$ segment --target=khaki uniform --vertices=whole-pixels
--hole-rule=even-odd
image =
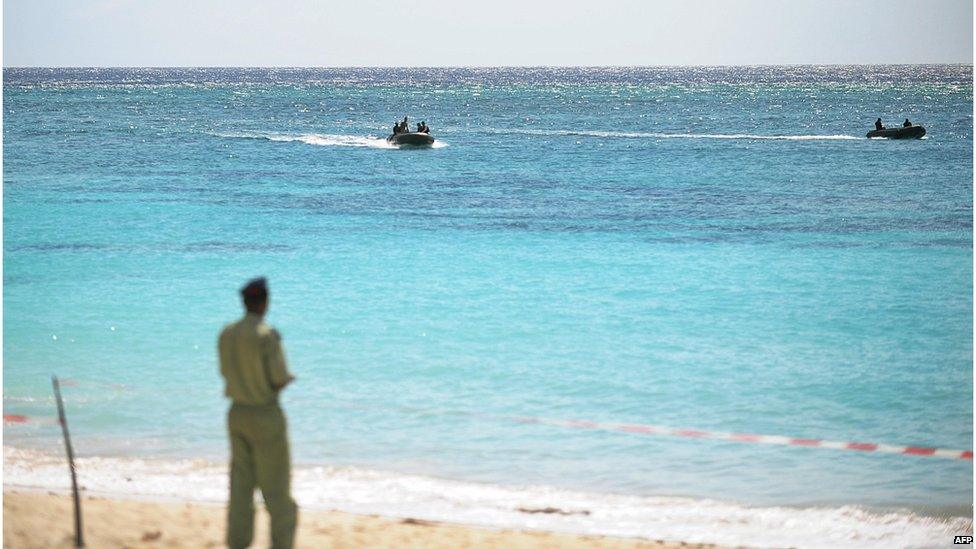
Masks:
[[[231,448],[230,495],[228,514],[227,544],[233,548],[248,547],[253,539],[254,488],[260,488],[271,519],[271,535],[273,548],[292,548],[297,521],[297,507],[290,493],[290,459],[285,416],[278,404],[278,392],[290,380],[279,334],[257,315],[249,313],[240,320],[225,327],[220,335],[218,344],[221,372],[225,380],[225,394],[233,401],[227,417]]]

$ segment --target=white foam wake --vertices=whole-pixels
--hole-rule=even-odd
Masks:
[[[726,502],[685,498],[628,496],[582,492],[542,486],[505,486],[448,480],[347,467],[297,466],[293,472],[293,491],[301,507],[471,524],[486,527],[532,529],[592,535],[604,535],[756,547],[805,547],[818,548],[923,547],[947,545],[952,536],[972,533],[972,520],[964,518],[942,519],[919,516],[908,512],[877,514],[853,506],[801,509],[778,507],[753,508]],[[227,496],[227,466],[201,460],[168,461],[110,457],[77,459],[79,482],[87,493],[122,497],[223,503]],[[68,491],[70,484],[63,456],[4,446],[4,488]]]
[[[278,142],[298,142],[317,146],[364,147],[386,149],[394,149],[398,147],[387,142],[384,137],[350,135],[320,134],[315,133],[295,134],[271,132],[231,132],[229,133],[214,133],[217,137],[247,139],[261,139]],[[440,148],[447,145],[438,139],[431,148]]]
[[[383,148],[396,148],[381,137],[308,133],[304,134],[291,134],[271,132],[234,132],[232,133],[219,133],[213,134],[219,137],[246,139],[261,139],[278,142],[300,142],[311,145],[325,146],[360,147]]]
[[[848,135],[771,135],[749,134],[705,134],[683,133],[639,132],[596,131],[576,130],[549,130],[515,129],[502,132],[492,130],[492,133],[518,133],[530,135],[557,136],[576,136],[606,138],[643,138],[666,139],[735,139],[758,140],[781,140],[798,141],[821,140],[860,140],[864,138]]]

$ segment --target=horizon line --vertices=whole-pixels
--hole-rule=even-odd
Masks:
[[[9,65],[4,65],[3,69],[172,69],[365,69],[503,69],[598,68],[683,68],[687,67],[704,68],[753,67],[844,67],[859,66],[863,67],[886,66],[974,66],[972,61],[960,62],[885,63],[768,63],[724,64],[662,64],[650,65],[523,65]]]

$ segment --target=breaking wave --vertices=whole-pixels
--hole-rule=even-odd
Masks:
[[[301,507],[459,523],[495,528],[511,528],[706,543],[768,547],[827,548],[877,548],[942,545],[953,535],[972,532],[972,519],[923,517],[908,511],[877,512],[853,506],[800,508],[778,507],[748,507],[736,503],[702,499],[591,493],[548,486],[506,486],[348,467],[297,463],[293,471],[294,494]],[[227,465],[200,459],[167,460],[114,457],[80,457],[76,461],[88,495],[221,503],[227,500]],[[4,489],[49,490],[65,493],[70,487],[61,454],[3,446]]]

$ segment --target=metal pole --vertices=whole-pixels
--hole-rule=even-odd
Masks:
[[[82,529],[81,510],[79,493],[77,483],[73,452],[70,439],[66,417],[60,391],[59,382],[56,376],[52,376],[52,382],[56,398],[58,409],[59,421],[61,425],[65,442],[71,476],[74,507],[75,529],[75,547],[84,547]]]

